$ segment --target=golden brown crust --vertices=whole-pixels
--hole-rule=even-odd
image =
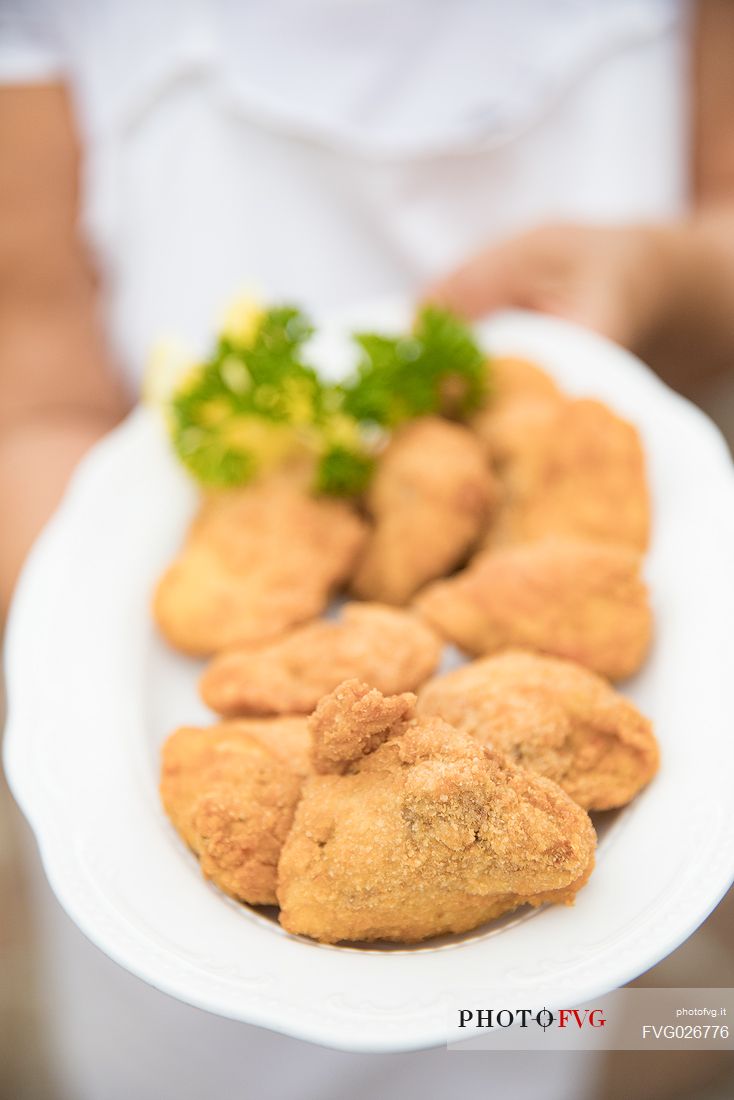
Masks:
[[[159,581],[153,603],[154,618],[166,639],[176,648],[194,655],[207,655],[231,645],[260,643],[320,614],[333,590],[346,579],[364,540],[365,526],[348,504],[312,496],[297,484],[278,477],[243,489],[224,492],[205,501],[190,530],[181,552]]]
[[[351,739],[361,744],[383,742],[351,765],[348,774],[326,774],[309,777],[279,864],[278,891],[282,925],[288,930],[326,942],[373,940],[415,941],[444,933],[465,931],[520,905],[557,901],[570,903],[593,868],[595,835],[587,814],[553,783],[516,767],[508,759],[432,717],[408,721],[401,706],[390,719],[374,696],[363,715],[363,702],[371,693],[352,688]],[[350,703],[343,697],[333,719],[345,727],[350,725]],[[377,713],[382,723],[378,738],[372,737]],[[337,739],[348,744],[350,735],[343,730]]]
[[[516,408],[527,403],[562,402],[564,397],[552,378],[536,364],[528,360],[512,356],[495,356],[490,361],[490,384],[489,395],[483,408],[473,416],[470,423],[490,454],[495,457],[497,440],[504,435],[504,422],[506,416],[512,417]]]
[[[310,713],[321,698],[345,680],[356,676],[388,695],[418,688],[435,670],[440,659],[442,642],[433,630],[412,613],[383,605],[351,603],[345,606],[339,621],[320,620],[294,630],[268,645],[228,650],[216,656],[206,670],[200,685],[203,699],[213,710],[225,715]]]
[[[164,808],[180,835],[199,857],[202,873],[226,893],[239,900],[255,904],[275,904],[276,871],[281,848],[290,828],[304,775],[308,769],[308,734],[305,718],[220,723],[208,729],[182,728],[170,736],[163,747],[160,791]]]
[[[418,713],[439,717],[485,744],[506,753],[514,762],[557,782],[574,800],[588,810],[603,810],[627,804],[656,773],[660,756],[650,721],[603,679],[575,663],[522,651],[507,651],[496,656],[485,658],[430,681],[419,694]]]
[[[531,398],[562,398],[562,394],[552,377],[534,362],[517,356],[496,356],[491,359],[491,396],[484,409],[476,417],[493,416],[517,400]]]
[[[651,639],[652,623],[646,588],[640,576],[640,555],[627,547],[572,539],[550,539],[479,554],[467,569],[455,577],[429,585],[417,598],[414,606],[445,637],[469,653],[482,656],[513,645],[571,659],[612,680],[624,679],[639,669],[647,653]]]
[[[413,715],[416,699],[415,695],[408,693],[386,697],[378,690],[356,679],[352,679],[340,684],[332,693],[322,698],[308,722],[312,738],[312,761],[315,771],[322,773],[342,773],[351,768],[379,746],[386,739],[402,729],[402,723]]]
[[[480,444],[469,429],[439,418],[426,418],[412,422],[396,432],[382,456],[367,497],[367,507],[376,522],[360,558],[352,584],[353,591],[362,598],[403,605],[424,584],[461,563],[480,538],[496,498],[497,487]]]
[[[564,400],[544,398],[515,400],[496,419],[491,449],[504,491],[502,506],[487,538],[487,545],[496,546],[542,538],[549,535],[571,536],[623,543],[643,552],[648,545],[650,530],[650,503],[643,450],[637,429],[596,400]]]

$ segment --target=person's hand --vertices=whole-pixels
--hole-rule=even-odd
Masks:
[[[667,303],[665,231],[644,227],[592,227],[558,224],[539,228],[485,249],[428,289],[424,298],[447,307],[473,320],[499,308],[518,307],[553,314],[590,327],[626,346],[635,348],[648,338],[659,323]]]

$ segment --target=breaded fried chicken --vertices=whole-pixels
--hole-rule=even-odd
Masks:
[[[625,546],[566,538],[552,538],[479,554],[469,567],[455,577],[429,585],[414,602],[417,609],[442,635],[472,655],[485,655],[514,645],[572,659],[612,680],[624,679],[639,669],[650,645],[652,623],[646,588],[640,576],[640,555]]]
[[[503,499],[507,488],[505,482],[508,463],[513,459],[525,440],[531,437],[536,424],[543,425],[555,408],[567,400],[550,376],[535,364],[519,358],[499,356],[491,360],[491,384],[488,397],[483,408],[471,418],[470,426],[477,435],[502,483]]]
[[[381,457],[367,496],[367,508],[376,522],[357,565],[351,588],[360,598],[405,605],[420,586],[460,565],[482,534],[498,490],[480,443],[469,429],[439,418],[423,418],[398,429]]]
[[[304,774],[309,770],[307,724],[303,718],[224,722],[208,729],[182,728],[170,736],[163,747],[160,791],[164,808],[178,832],[199,858],[203,874],[225,892],[238,900],[256,904],[275,904],[276,868],[282,845],[291,825]]]
[[[623,543],[642,552],[648,546],[650,527],[650,504],[643,450],[638,433],[632,425],[614,414],[606,405],[594,400],[547,400],[517,403],[501,422],[494,447],[497,469],[505,491],[496,522],[488,532],[487,545],[495,546],[534,540],[550,535],[565,535]]]
[[[364,524],[346,503],[315,497],[288,479],[275,477],[244,489],[224,492],[207,499],[192,526],[182,550],[160,580],[153,601],[153,614],[162,633],[173,647],[194,655],[207,655],[228,646],[256,644],[274,637],[293,626],[319,615],[333,590],[347,578],[364,539]]]
[[[557,782],[572,798],[587,810],[603,810],[627,804],[650,780],[658,768],[659,752],[651,724],[629,701],[612,689],[604,679],[573,662],[513,649],[477,661],[428,682],[419,695],[418,714],[437,716],[488,746],[506,753],[514,762]]]
[[[441,656],[442,641],[431,628],[412,613],[379,604],[353,603],[345,606],[340,621],[320,620],[295,629],[270,644],[224,651],[215,657],[204,673],[200,686],[203,699],[214,710],[223,715],[310,713],[321,698],[344,680],[356,676],[389,694],[416,689],[435,671]]]
[[[436,718],[411,718],[411,698],[386,699],[375,690],[353,682],[343,685],[319,705],[312,720],[315,757],[323,773],[308,778],[279,864],[278,891],[281,924],[288,930],[326,942],[380,940],[411,942],[449,932],[462,932],[526,903],[571,902],[593,868],[595,835],[587,814],[552,782],[524,770]]]
[[[471,427],[479,436],[493,457],[497,457],[497,442],[505,435],[505,423],[513,420],[517,410],[526,406],[559,403],[565,400],[552,378],[533,362],[513,356],[496,356],[491,359],[491,385],[488,397],[483,408],[472,417]]]

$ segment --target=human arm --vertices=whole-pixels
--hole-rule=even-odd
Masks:
[[[6,606],[18,571],[29,546],[55,506],[76,463],[91,444],[112,426],[125,411],[125,399],[109,359],[97,313],[95,277],[77,228],[80,155],[69,97],[61,83],[0,88],[0,277],[0,570],[0,605]]]

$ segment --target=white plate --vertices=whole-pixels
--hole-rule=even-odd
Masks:
[[[662,747],[662,769],[652,785],[602,833],[597,870],[572,909],[557,907],[520,915],[463,938],[408,949],[368,950],[326,947],[286,935],[270,919],[228,900],[207,883],[161,811],[157,795],[158,747],[176,723],[208,720],[195,690],[198,665],[168,653],[156,637],[148,612],[151,585],[180,542],[195,496],[169,454],[158,421],[139,409],[83,462],[58,513],[35,548],[16,594],[7,641],[9,708],[5,763],[13,791],[36,832],[49,879],[63,906],[91,940],[122,965],[155,986],[193,1005],[319,1043],[352,1050],[405,1050],[442,1043],[448,1035],[445,994],[460,1005],[462,990],[484,986],[493,1004],[516,1006],[548,991],[556,1004],[577,1004],[627,982],[671,951],[701,923],[731,883],[734,863],[734,815],[730,812],[734,751],[731,722],[734,604],[734,477],[724,442],[704,415],[670,391],[631,355],[586,332],[555,320],[515,312],[482,325],[481,334],[489,349],[527,355],[544,364],[570,392],[601,397],[640,426],[647,450],[655,510],[655,536],[647,567],[657,619],[657,642],[646,668],[628,687],[632,698],[654,719]],[[335,358],[345,324],[380,326],[400,319],[400,309],[381,305],[330,322],[322,350]]]

